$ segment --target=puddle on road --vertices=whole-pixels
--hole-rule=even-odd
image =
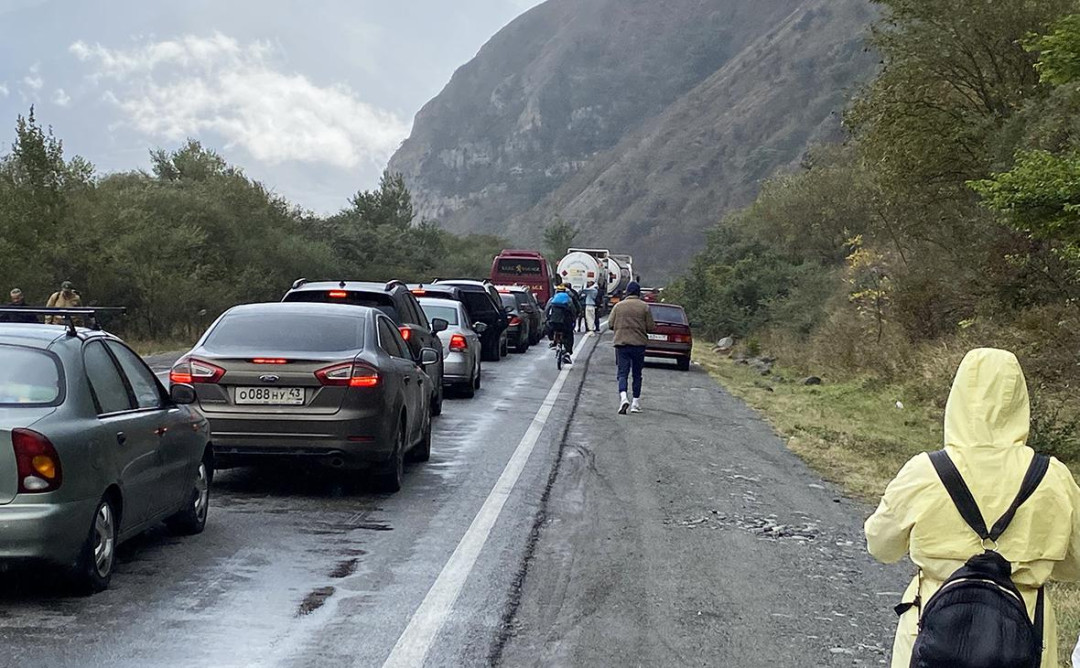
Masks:
[[[325,603],[327,599],[335,593],[336,589],[331,586],[317,588],[310,592],[301,603],[296,614],[300,617],[308,615],[322,607]]]

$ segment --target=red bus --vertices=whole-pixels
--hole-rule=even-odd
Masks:
[[[543,255],[536,251],[526,250],[503,250],[493,261],[490,278],[493,283],[499,285],[524,285],[530,287],[541,305],[545,305],[552,295],[554,290],[551,267]]]

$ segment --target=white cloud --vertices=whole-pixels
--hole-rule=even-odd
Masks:
[[[35,91],[39,90],[44,86],[44,82],[41,76],[35,73],[32,73],[23,78],[23,83]]]
[[[328,164],[348,169],[364,162],[383,164],[409,132],[409,125],[396,116],[362,101],[353,90],[342,84],[319,86],[301,74],[282,72],[273,67],[273,49],[264,41],[243,45],[230,37],[217,33],[209,37],[187,35],[175,40],[148,43],[129,49],[112,49],[79,41],[69,47],[74,57],[94,67],[89,79],[93,82],[112,81],[104,96],[124,110],[136,128],[147,135],[174,141],[208,132],[220,134],[231,146],[238,144],[258,160],[271,164],[293,161]]]
[[[0,83],[0,97],[8,97],[10,93],[9,89],[5,83]]]
[[[53,101],[58,106],[64,107],[68,106],[71,101],[70,95],[66,93],[63,88],[59,88],[54,92]]]

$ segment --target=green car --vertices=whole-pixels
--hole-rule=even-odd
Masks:
[[[143,360],[119,339],[104,332],[59,325],[0,323],[0,565],[22,562],[45,562],[66,570],[79,590],[90,593],[106,589],[113,573],[117,545],[162,521],[179,534],[198,534],[205,527],[213,469],[207,421],[187,405],[196,399],[191,386],[174,386],[168,393]],[[23,312],[41,315],[45,310]]]

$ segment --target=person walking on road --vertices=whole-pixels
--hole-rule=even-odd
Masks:
[[[82,305],[80,296],[70,281],[64,281],[61,285],[60,291],[53,293],[50,297],[47,303],[47,308],[77,308]],[[63,324],[63,318],[59,316],[46,316],[46,324]],[[75,324],[81,324],[81,319],[75,319]]]
[[[1058,460],[1038,455],[1028,446],[1030,407],[1026,380],[1014,354],[997,349],[977,349],[968,353],[957,371],[945,411],[943,451],[920,454],[908,461],[888,486],[877,509],[864,525],[869,553],[881,562],[895,563],[908,554],[919,570],[908,586],[897,609],[900,616],[894,642],[891,666],[895,668],[923,665],[932,650],[958,653],[966,657],[977,652],[994,652],[989,636],[965,643],[986,612],[996,613],[998,608],[984,603],[977,614],[966,617],[968,637],[958,632],[947,638],[939,629],[954,630],[958,624],[946,614],[945,600],[956,601],[954,588],[972,580],[971,570],[993,564],[1002,584],[984,589],[992,598],[1012,584],[1018,592],[1035,629],[1042,624],[1042,668],[1058,667],[1056,619],[1048,597],[1042,588],[1049,579],[1073,581],[1080,579],[1080,490],[1068,468]],[[1027,633],[1033,666],[1038,661],[1036,636]],[[954,573],[949,587],[936,603],[930,599]],[[997,522],[991,532],[984,529],[988,522]],[[1007,510],[1016,510],[1009,522]],[[944,620],[940,626],[926,623]]]
[[[598,331],[598,321],[597,314],[598,298],[599,292],[594,281],[589,281],[581,294],[584,304],[584,323],[586,332],[593,331]]]
[[[25,314],[5,313],[0,315],[0,322],[21,323],[34,323],[38,322],[36,316]],[[29,308],[29,306],[25,301],[24,295],[21,289],[16,287],[10,291],[11,302],[5,306],[8,308]]]
[[[620,396],[619,414],[634,413],[641,412],[640,401],[645,350],[648,343],[648,334],[655,330],[655,323],[648,305],[640,299],[641,290],[638,282],[631,282],[626,289],[624,299],[617,304],[610,314],[608,324],[615,337],[614,342],[618,372],[618,385]],[[628,378],[632,375],[633,384],[632,400],[628,399]]]

